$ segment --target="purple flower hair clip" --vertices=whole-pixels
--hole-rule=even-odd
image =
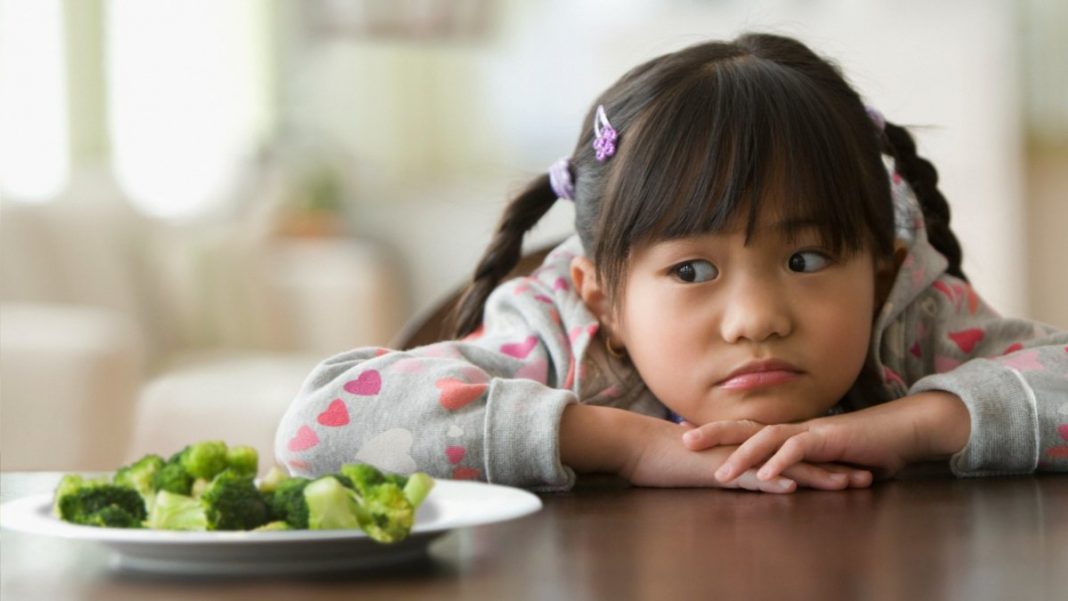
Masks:
[[[616,143],[618,135],[616,131],[608,120],[603,105],[598,105],[595,117],[594,125],[595,139],[593,143],[593,147],[596,152],[596,159],[601,162],[614,155],[616,151]]]

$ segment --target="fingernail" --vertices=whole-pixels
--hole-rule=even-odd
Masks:
[[[683,435],[683,439],[685,443],[697,443],[700,439],[700,432],[696,430],[690,430]]]
[[[781,490],[788,490],[793,483],[791,480],[784,478],[779,478],[775,483],[776,487]]]
[[[728,476],[731,472],[731,468],[729,464],[725,464],[719,468],[715,474],[716,478],[722,482],[726,480]]]
[[[842,473],[831,473],[830,478],[837,481],[842,481],[847,479],[849,475]]]
[[[768,480],[771,476],[771,469],[767,467],[762,467],[757,473],[757,477],[762,480]]]

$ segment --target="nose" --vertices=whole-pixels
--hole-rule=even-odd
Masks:
[[[786,337],[792,332],[794,324],[793,309],[787,291],[776,285],[773,278],[764,278],[744,275],[729,283],[727,292],[725,296],[721,324],[722,337],[726,341],[732,343],[743,341],[760,342],[777,337]]]

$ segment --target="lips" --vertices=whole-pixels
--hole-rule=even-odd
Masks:
[[[752,361],[744,364],[734,370],[727,376],[715,384],[721,388],[733,390],[748,390],[773,386],[784,384],[795,380],[804,373],[801,369],[786,361],[774,359]]]

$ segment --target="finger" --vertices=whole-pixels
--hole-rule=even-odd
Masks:
[[[764,462],[771,455],[787,440],[799,431],[797,426],[783,425],[775,425],[764,427],[744,441],[739,446],[727,459],[715,474],[719,480],[725,482],[733,479],[746,470]]]
[[[830,470],[825,467],[806,463],[799,463],[789,467],[781,476],[777,476],[771,480],[761,480],[765,481],[775,481],[784,476],[788,477],[796,481],[798,485],[821,490],[841,490],[850,487],[850,480],[848,474],[842,472]]]
[[[756,477],[756,470],[746,470],[744,473],[726,486],[733,488],[740,488],[753,491],[780,494],[785,494],[794,492],[797,487],[797,483],[789,478],[781,477],[770,480],[762,480]]]
[[[800,433],[785,440],[759,470],[757,474],[759,478],[767,480],[777,476],[788,467],[801,462],[807,458],[811,458],[822,445],[822,439],[809,431]]]
[[[683,443],[689,450],[696,451],[722,445],[730,445],[742,443],[763,429],[765,425],[749,420],[730,420],[713,422],[692,429],[683,434]]]
[[[873,471],[866,469],[853,467],[848,465],[833,463],[818,463],[817,466],[832,472],[845,474],[849,482],[850,488],[865,488],[870,486],[874,480]]]

